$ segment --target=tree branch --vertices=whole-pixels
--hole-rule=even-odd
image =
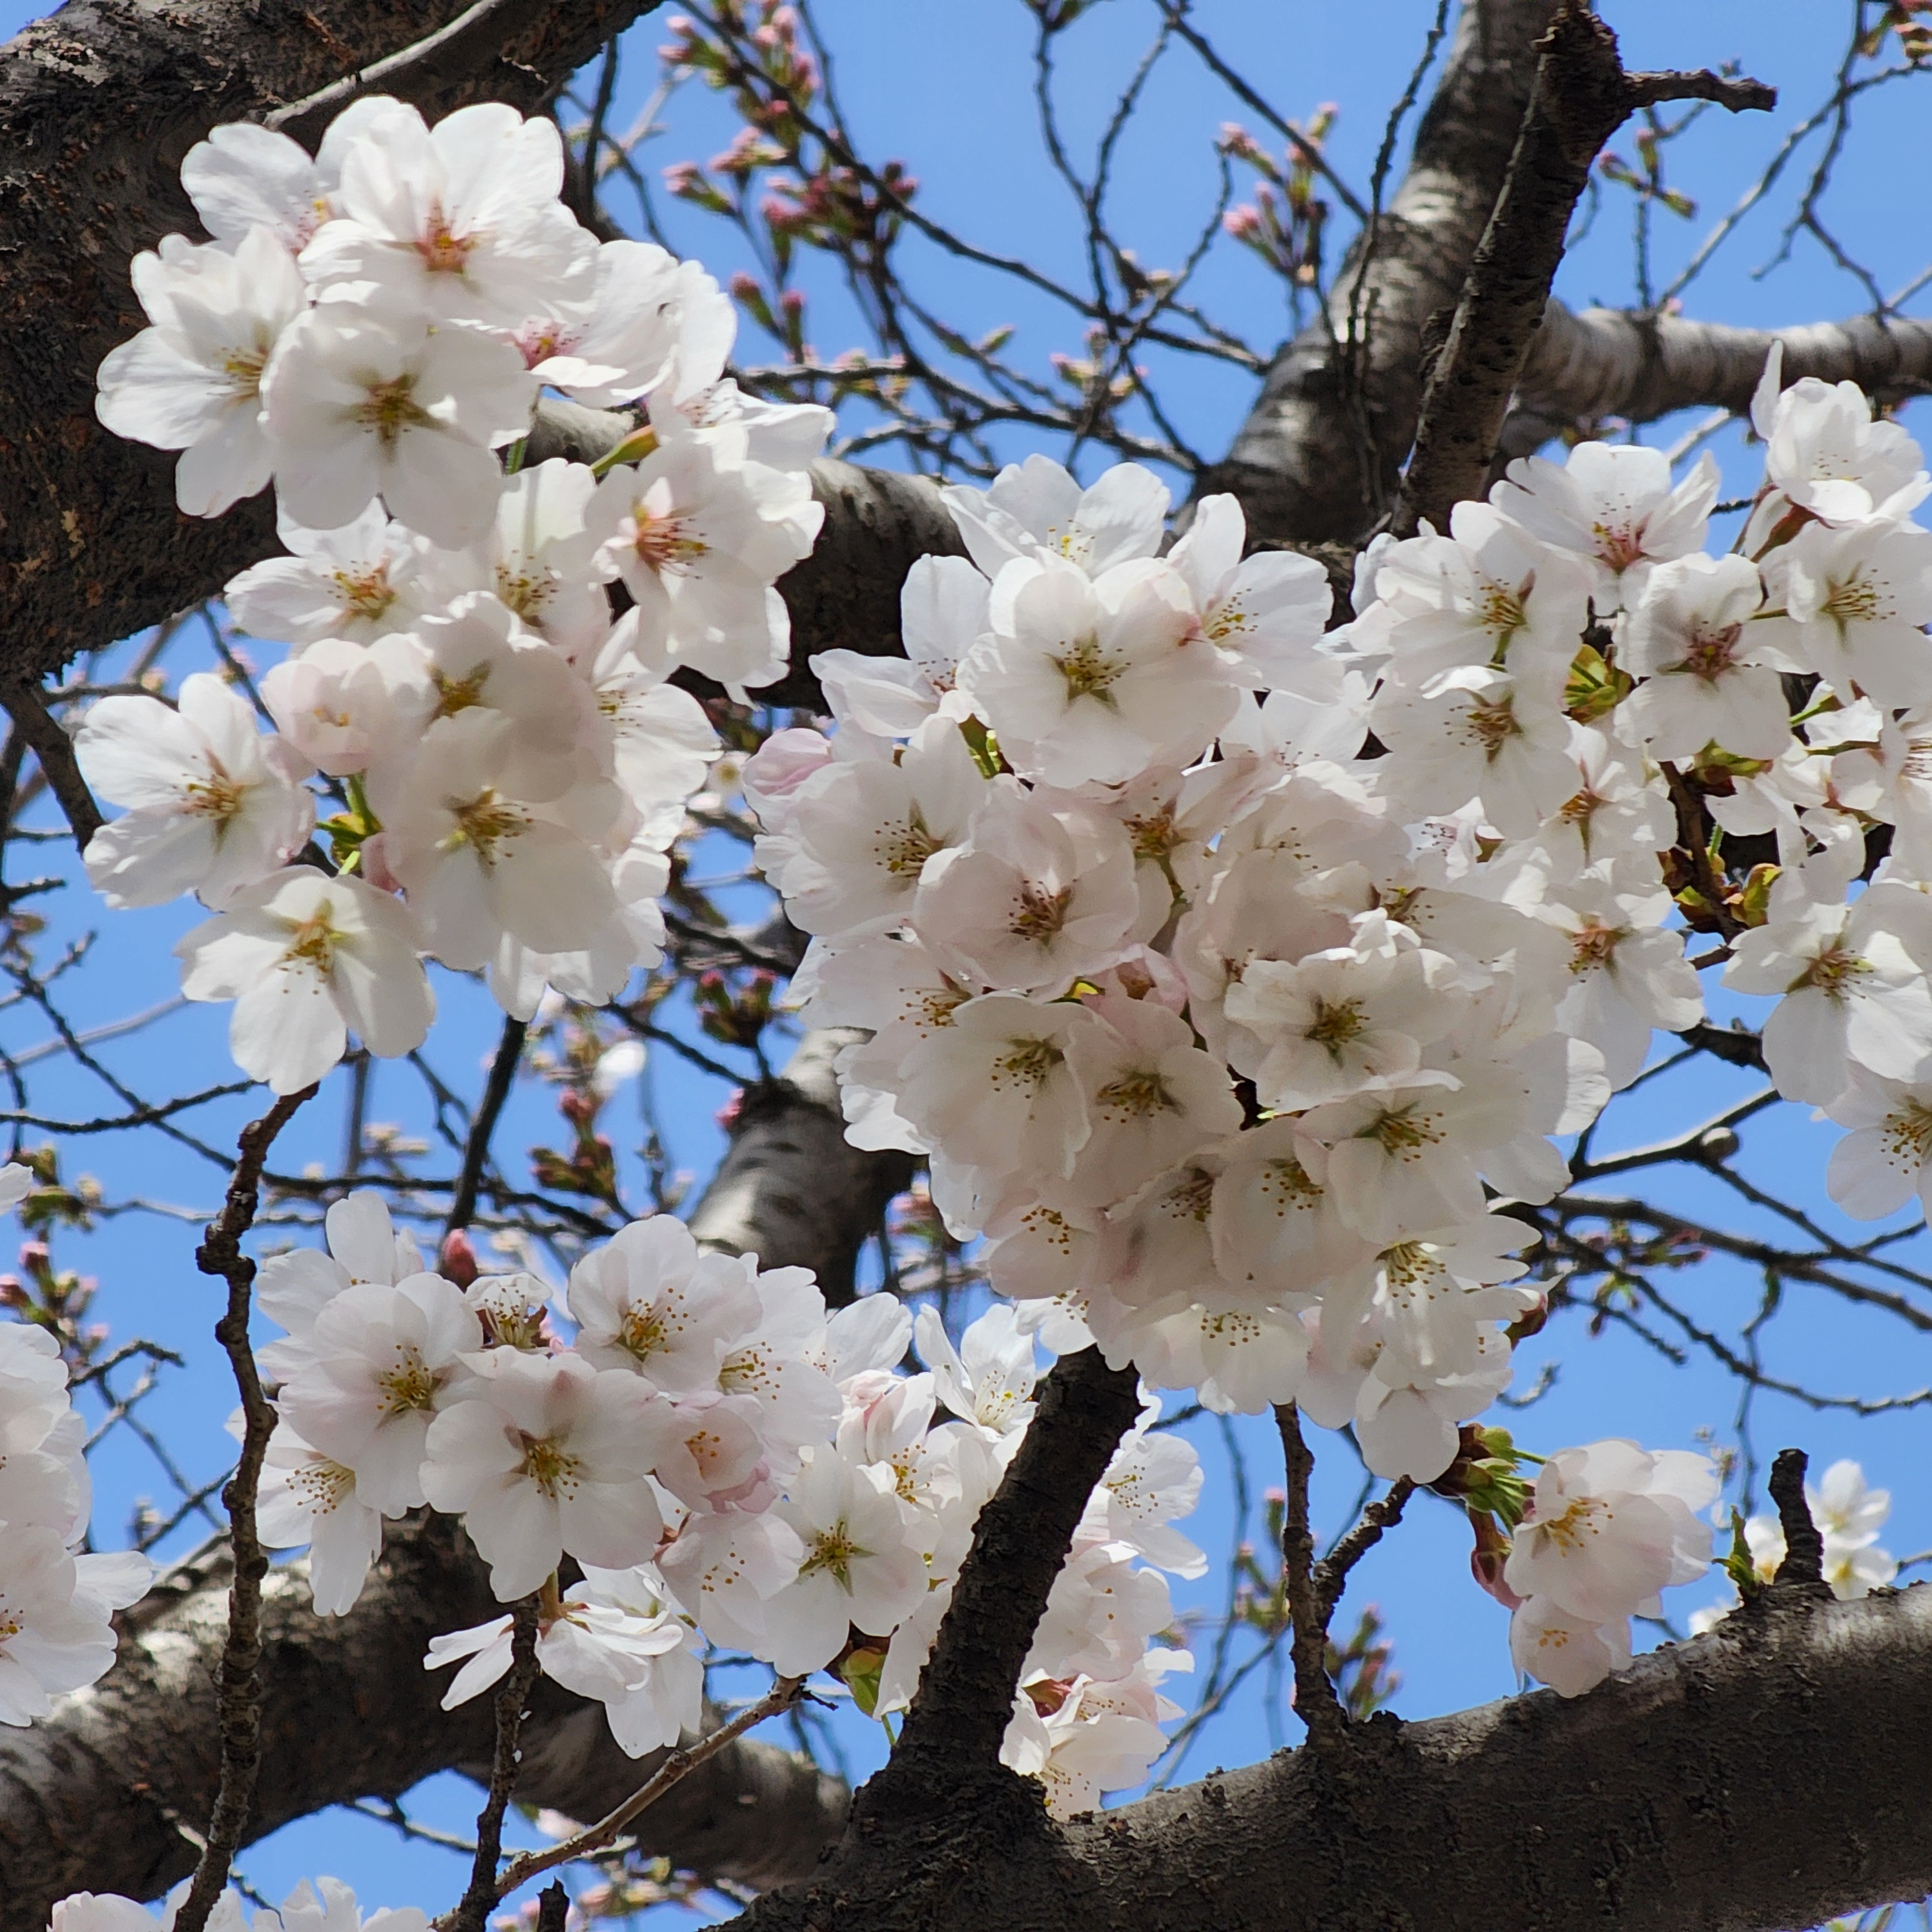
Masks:
[[[468,1227],[473,1216],[483,1172],[488,1164],[490,1142],[519,1066],[527,1033],[527,1023],[512,1016],[506,1018],[483,1094],[466,1141],[462,1164],[444,1230],[444,1238]]]
[[[1932,392],[1932,320],[1865,314],[1839,321],[1768,330],[1696,321],[1676,315],[1646,316],[1594,308],[1576,313],[1552,299],[1532,342],[1502,440],[1504,455],[1525,454],[1556,433],[1610,416],[1646,423],[1678,410],[1702,406],[1745,412],[1774,340],[1784,344],[1784,374],[1787,382],[1808,375],[1828,382],[1852,380],[1882,404]]]
[[[709,1735],[665,1754],[656,1770],[642,1785],[596,1824],[544,1850],[519,1854],[494,1888],[493,1903],[505,1899],[531,1878],[614,1845],[626,1826],[652,1806],[673,1787],[758,1724],[794,1707],[804,1691],[804,1678],[778,1678],[770,1691]]]
[[[1096,1347],[1062,1358],[1046,1379],[1026,1436],[994,1496],[982,1511],[948,1611],[887,1769],[865,1788],[872,1815],[903,1799],[903,1790],[939,1789],[965,1772],[995,1768],[1023,1662],[1082,1513],[1138,1410],[1138,1378],[1131,1369],[1110,1370]]]
[[[72,832],[77,850],[82,853],[105,821],[80,770],[70,737],[48,710],[38,683],[22,677],[0,681],[0,706],[4,706],[22,740],[32,749]]]
[[[514,1606],[511,1666],[502,1690],[494,1700],[495,1744],[485,1803],[478,1817],[477,1843],[470,1880],[458,1906],[434,1922],[436,1932],[482,1932],[500,1894],[497,1880],[503,1822],[520,1768],[520,1739],[530,1698],[541,1673],[536,1654],[540,1599],[534,1592]]]
[[[1823,1540],[1812,1517],[1804,1487],[1808,1458],[1801,1449],[1786,1448],[1775,1456],[1768,1484],[1771,1496],[1778,1512],[1786,1543],[1786,1553],[1774,1577],[1774,1585],[1822,1585]]]
[[[1802,1925],[1932,1889],[1932,1588],[1923,1586],[1844,1603],[1773,1589],[1751,1600],[1709,1635],[1642,1657],[1629,1672],[1574,1700],[1542,1691],[1418,1724],[1378,1716],[1348,1731],[1335,1752],[1292,1752],[1061,1826],[1013,1808],[977,1836],[935,1817],[921,1841],[946,1861],[936,1871],[884,1857],[868,1871],[842,1854],[813,1885],[760,1899],[741,1922],[748,1932],[926,1928],[985,1932],[1024,1923],[1029,1932],[1385,1932],[1391,1928],[1552,1932],[1641,1927],[1644,1932],[1746,1932]]]
[[[275,552],[272,515],[266,496],[216,520],[182,517],[174,508],[174,455],[124,442],[94,416],[94,373],[106,352],[145,326],[128,279],[130,258],[170,231],[200,232],[178,178],[182,158],[211,128],[298,100],[436,33],[456,10],[448,0],[182,0],[170,5],[73,0],[0,49],[0,256],[7,264],[0,326],[0,494],[8,506],[0,544],[0,653],[10,677],[35,680],[82,650],[111,643],[212,594],[241,566]],[[533,109],[644,9],[644,0],[521,0],[488,32],[464,33],[392,78],[393,90],[434,112],[489,97]]]
[[[1296,1709],[1307,1726],[1310,1743],[1324,1748],[1339,1736],[1346,1721],[1326,1665],[1328,1609],[1318,1584],[1310,1518],[1309,1486],[1314,1460],[1302,1434],[1294,1404],[1277,1405],[1274,1412],[1283,1448],[1286,1480],[1282,1537],[1282,1557],[1292,1629],[1291,1643]]]
[[[244,1434],[237,1468],[222,1492],[230,1520],[232,1565],[227,1631],[218,1676],[221,1742],[219,1783],[190,1890],[176,1918],[181,1932],[202,1932],[228,1880],[231,1862],[243,1838],[252,1808],[260,1755],[262,1583],[269,1566],[257,1529],[256,1504],[260,1475],[277,1418],[261,1382],[248,1336],[255,1264],[239,1246],[255,1219],[261,1174],[272,1143],[297,1109],[316,1091],[314,1084],[277,1100],[267,1114],[243,1129],[238,1156],[222,1210],[196,1254],[200,1271],[226,1280],[226,1307],[214,1330],[230,1362],[243,1412]]]
[[[1470,266],[1444,343],[1426,374],[1413,451],[1390,523],[1397,536],[1412,536],[1421,520],[1445,528],[1454,504],[1484,494],[1508,407],[1563,256],[1570,222],[1600,149],[1633,111],[1646,102],[1692,96],[1718,100],[1733,110],[1773,106],[1775,92],[1756,82],[1724,82],[1714,74],[1624,74],[1613,34],[1583,0],[1562,0],[1549,32],[1541,40],[1535,86],[1501,191]]]

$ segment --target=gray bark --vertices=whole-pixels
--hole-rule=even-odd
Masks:
[[[1508,454],[1525,454],[1562,429],[1610,416],[1646,423],[1676,411],[1702,407],[1746,412],[1774,340],[1784,343],[1783,374],[1786,383],[1808,375],[1833,382],[1850,379],[1886,404],[1932,392],[1932,320],[1859,315],[1842,321],[1778,328],[1755,328],[1695,321],[1679,316],[1642,316],[1597,308],[1576,312],[1552,299],[1532,343],[1504,442]]]

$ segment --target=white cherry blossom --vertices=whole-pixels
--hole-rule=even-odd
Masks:
[[[479,539],[491,526],[504,483],[494,450],[527,431],[536,386],[512,346],[482,332],[363,310],[350,302],[326,302],[308,310],[288,327],[262,380],[263,418],[273,440],[278,500],[296,520],[320,529],[338,528],[357,518],[379,494],[393,514],[435,543],[455,549]]]
[[[159,254],[140,254],[132,266],[135,288],[153,326],[110,352],[98,371],[97,413],[105,428],[122,437],[184,452],[176,466],[176,501],[185,514],[213,518],[266,487],[278,457],[264,428],[264,376],[275,350],[305,307],[302,280],[286,247],[266,226],[250,230],[232,254],[216,244],[197,248],[171,236]]]
[[[1114,465],[1086,490],[1061,466],[1036,454],[1019,464],[1006,466],[985,492],[965,486],[947,486],[943,494],[974,562],[991,578],[1012,560],[1059,556],[1094,578],[1119,563],[1151,556],[1159,544],[1169,499],[1168,490],[1148,470],[1132,463]]]
[[[436,1005],[418,955],[421,938],[408,908],[350,874],[331,878],[305,865],[276,872],[230,896],[220,913],[186,934],[175,949],[184,964],[182,991],[189,1000],[236,1001],[230,1029],[230,1049],[238,1066],[280,1094],[295,1093],[322,1078],[344,1057],[350,1030],[376,1057],[392,1058],[412,1052],[425,1037]]]
[[[85,855],[90,880],[112,907],[155,905],[190,890],[218,909],[242,887],[286,864],[305,843],[314,820],[314,799],[301,784],[308,769],[297,751],[276,735],[260,734],[246,699],[216,676],[197,671],[183,680],[176,708],[146,697],[115,696],[102,699],[89,710],[74,742],[76,760],[91,788],[101,797],[129,808],[94,835]]]

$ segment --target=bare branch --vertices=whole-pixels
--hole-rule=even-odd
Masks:
[[[226,1280],[229,1299],[214,1332],[231,1364],[244,1414],[244,1432],[238,1468],[222,1494],[230,1517],[232,1557],[228,1630],[218,1674],[222,1744],[219,1788],[194,1880],[176,1921],[183,1932],[202,1932],[224,1888],[250,1817],[260,1754],[261,1593],[268,1560],[257,1532],[256,1490],[276,1416],[262,1385],[248,1335],[256,1264],[242,1252],[240,1243],[256,1217],[260,1177],[269,1149],[284,1124],[316,1090],[314,1084],[277,1100],[268,1113],[244,1129],[226,1203],[196,1256],[201,1272]]]
[[[657,1802],[669,1790],[757,1725],[792,1708],[803,1693],[803,1678],[780,1678],[769,1691],[726,1724],[702,1738],[670,1752],[646,1783],[596,1823],[541,1852],[524,1852],[514,1859],[495,1888],[494,1902],[504,1899],[535,1876],[612,1846],[624,1828]]]
[[[1785,1537],[1786,1553],[1773,1579],[1774,1585],[1822,1585],[1823,1540],[1810,1514],[1804,1485],[1808,1459],[1802,1450],[1787,1448],[1780,1451],[1774,1460],[1768,1486]]]

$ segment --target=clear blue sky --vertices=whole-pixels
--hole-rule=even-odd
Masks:
[[[1047,178],[1032,116],[1030,15],[1014,0],[966,9],[929,0],[823,0],[844,106],[868,153],[901,157],[921,181],[920,206],[969,238],[1073,276],[1079,235],[1067,201]],[[1610,0],[1630,65],[1742,64],[1782,91],[1776,114],[1732,121],[1714,112],[1672,152],[1672,180],[1698,203],[1694,219],[1660,214],[1654,242],[1658,284],[1668,279],[1828,87],[1848,10],[1798,0],[1707,0],[1695,7]],[[1196,20],[1284,113],[1303,117],[1324,100],[1341,105],[1330,155],[1358,186],[1433,8],[1422,0],[1372,0],[1343,8],[1312,0],[1199,0]],[[1503,1613],[1466,1581],[1467,1534],[1455,1513],[1424,1498],[1401,1532],[1364,1562],[1348,1601],[1382,1606],[1405,1682],[1396,1708],[1409,1717],[1454,1708],[1513,1690]],[[194,1214],[128,1216],[59,1252],[100,1278],[102,1318],[190,1354],[142,1411],[198,1479],[222,1466],[230,1390],[208,1342],[212,1288],[194,1272]],[[1736,1441],[1736,1387],[1707,1366],[1675,1369],[1622,1330],[1590,1342],[1573,1319],[1523,1346],[1520,1385],[1547,1359],[1561,1366],[1550,1394],[1509,1421],[1537,1448],[1627,1433],[1655,1448]],[[1183,52],[1162,68],[1116,174],[1118,232],[1146,265],[1173,263],[1190,242],[1213,192],[1213,136],[1225,118],[1261,127]],[[1867,98],[1826,213],[1842,243],[1892,290],[1916,275],[1932,250],[1923,200],[1924,86],[1912,82]],[[1777,325],[1856,312],[1866,298],[1808,236],[1768,273],[1816,136],[1778,190],[1740,226],[1684,299],[1690,314]],[[248,1854],[245,1869],[272,1898],[317,1870],[350,1878],[368,1903],[446,1906],[458,1889],[457,1861],[340,1814],[293,1826]],[[1759,1452],[1802,1442],[1820,1465],[1850,1454],[1898,1496],[1887,1544],[1901,1555],[1932,1544],[1924,1412],[1859,1422],[1768,1397],[1756,1409]],[[106,918],[78,891],[41,902],[58,934],[99,931],[95,953],[71,976],[68,1010],[78,1025],[104,1023],[170,996],[176,980],[167,947],[194,916],[182,908]],[[1868,1392],[1922,1384],[1928,1351],[1826,1296],[1798,1289],[1766,1337],[1767,1360],[1822,1389]],[[932,304],[968,333],[1012,322],[1027,359],[1081,348],[1073,325],[1045,300],[923,248],[916,250]],[[1075,140],[1090,141],[1152,29],[1141,0],[1102,0],[1067,38],[1062,98]],[[69,1143],[69,1160],[102,1177],[111,1194],[206,1211],[219,1193],[212,1166],[145,1133]],[[103,1049],[103,1058],[144,1094],[168,1093],[228,1078],[222,1010],[196,1009]],[[1827,1228],[1850,1232],[1821,1187],[1831,1133],[1786,1107],[1745,1130],[1750,1172],[1778,1197],[1813,1206]],[[1682,1128],[1747,1089],[1742,1077],[1707,1062],[1622,1102],[1600,1145],[1632,1145]],[[1223,448],[1251,397],[1252,378],[1226,366],[1173,358],[1158,369],[1167,405],[1199,448]],[[660,1054],[648,1073],[679,1161],[701,1174],[716,1158],[721,1087]],[[1632,251],[1626,198],[1612,193],[1564,268],[1559,290],[1575,302],[1630,299]],[[474,986],[442,974],[430,1058],[456,1086],[473,1091],[496,1033],[494,1010]],[[1251,260],[1228,248],[1201,278],[1202,302],[1264,346],[1283,328],[1280,290]],[[715,154],[735,130],[725,103],[691,85],[672,98],[645,166]],[[165,1493],[146,1451],[119,1432],[100,1451],[97,1529],[111,1544],[136,1496]],[[1190,1767],[1243,1762],[1268,1749],[1271,1722],[1258,1690],[1211,1733]],[[1759,1286],[1744,1268],[1713,1262],[1684,1287],[1687,1302],[1714,1327],[1737,1320]],[[1360,1474],[1344,1444],[1318,1442],[1317,1521],[1337,1531]],[[324,1096],[286,1138],[279,1158],[336,1164],[342,1110]],[[1742,1232],[1762,1231],[1691,1172],[1655,1181],[1656,1196]],[[621,125],[652,86],[662,20],[646,20],[629,35],[615,122]],[[35,1107],[78,1120],[111,1103],[87,1076],[38,1069]],[[543,1090],[526,1084],[514,1098],[497,1142],[506,1157],[556,1133]],[[722,274],[739,265],[726,233],[674,205],[673,236]],[[814,287],[813,340],[829,356],[856,340],[843,296]],[[466,1829],[475,1799],[460,1780],[443,1779],[416,1802],[429,1821]],[[1228,1484],[1213,1478],[1192,1533],[1213,1552],[1234,1534]],[[1278,1478],[1272,1426],[1236,1425],[1256,1492]],[[380,1076],[370,1116],[424,1124],[403,1075]],[[0,1040],[16,1053],[45,1037],[44,1024],[16,1011],[0,1015]],[[1718,444],[1732,494],[1748,490],[1749,464],[1733,436]],[[227,1145],[247,1110],[236,1105],[202,1116],[214,1144]],[[1195,1431],[1213,1473],[1225,1468],[1222,1431]],[[1177,1600],[1210,1611],[1222,1584],[1214,1576]],[[38,10],[0,4],[0,31]],[[1678,1592],[1678,1618],[1716,1591]],[[612,1110],[620,1126],[636,1119],[634,1094]],[[854,1731],[860,1762],[873,1741]]]

